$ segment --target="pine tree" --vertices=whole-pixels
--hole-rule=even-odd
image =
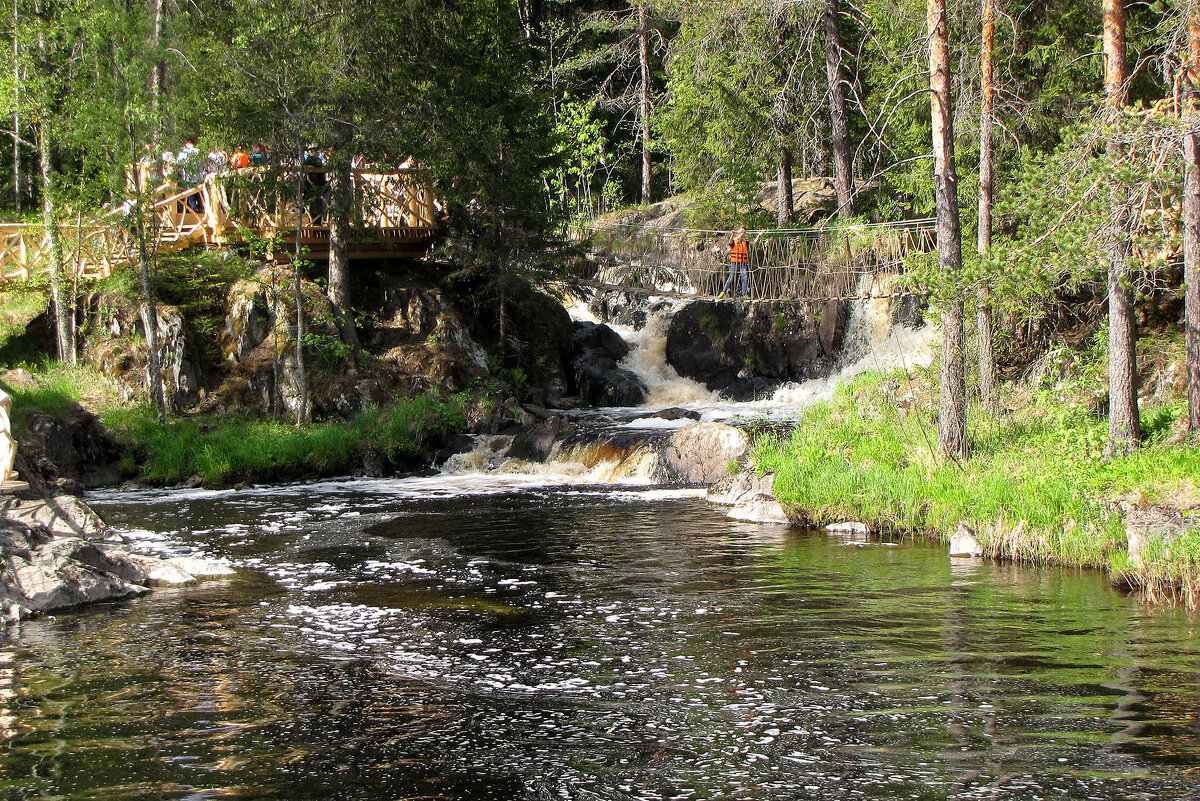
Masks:
[[[1129,213],[1124,210],[1124,201],[1115,188],[1112,200],[1116,215],[1110,236],[1108,282],[1109,328],[1108,354],[1109,358],[1109,441],[1115,450],[1127,450],[1141,440],[1137,392],[1136,327],[1129,261],[1131,253]],[[1128,67],[1126,61],[1126,12],[1124,0],[1103,0],[1103,38],[1105,62],[1105,87],[1108,123],[1112,128],[1108,141],[1108,154],[1114,160],[1119,159],[1124,149],[1120,132],[1121,115],[1127,100]]]
[[[980,57],[981,91],[979,185],[977,250],[981,259],[986,258],[991,247],[994,182],[993,128],[995,124],[994,101],[995,95],[994,74],[995,13],[998,0],[982,0],[982,32]],[[999,412],[999,403],[993,342],[993,329],[990,285],[986,277],[978,286],[977,321],[978,361],[980,385],[980,397],[984,408],[993,413]]]
[[[966,458],[967,450],[964,356],[963,301],[955,283],[962,264],[960,219],[955,158],[947,9],[945,0],[927,0],[933,152],[935,161],[934,176],[936,200],[939,264],[944,280],[951,284],[942,318],[942,343],[941,383],[938,425],[938,443],[941,454],[956,459]]]

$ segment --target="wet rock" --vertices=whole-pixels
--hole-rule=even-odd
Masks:
[[[728,518],[742,521],[783,525],[791,525],[791,519],[784,508],[775,497],[773,490],[774,474],[768,473],[760,475],[752,470],[747,470],[732,478],[723,479],[710,488],[707,497],[710,502],[734,507],[726,514]]]
[[[0,518],[19,523],[27,527],[42,529],[52,536],[71,537],[94,541],[120,541],[119,537],[79,498],[72,495],[63,495],[32,501],[26,501],[0,495]]]
[[[555,443],[566,438],[576,432],[578,427],[561,416],[553,416],[534,424],[515,436],[508,453],[509,457],[529,461],[545,462],[550,454]]]
[[[700,413],[695,411],[679,407],[672,407],[666,409],[634,415],[627,419],[631,421],[645,419],[661,419],[671,421],[686,419],[699,421],[701,417]]]
[[[774,498],[773,485],[775,474],[767,473],[760,475],[753,470],[746,470],[732,477],[726,476],[712,485],[708,491],[707,498],[709,502],[721,505],[735,506],[740,502],[757,497],[765,497]]]
[[[618,366],[618,362],[628,354],[629,347],[612,329],[605,325],[584,322],[579,324],[571,338],[571,364],[574,383],[579,395],[588,403],[595,406],[638,406],[648,398],[648,388],[634,372]]]
[[[663,450],[664,467],[672,480],[690,484],[714,484],[727,475],[731,463],[735,463],[742,459],[748,448],[748,438],[742,430],[720,423],[702,422],[688,425],[673,433]]]
[[[197,579],[226,577],[236,575],[236,570],[228,565],[220,562],[189,557],[175,557],[164,560],[166,563],[183,571]]]
[[[850,309],[844,304],[826,309],[823,303],[742,304],[736,302],[695,302],[684,307],[671,318],[667,333],[666,353],[668,361],[680,375],[702,382],[709,388],[735,400],[751,400],[770,393],[782,382],[803,380],[828,373],[834,366],[843,341]]]
[[[146,592],[150,585],[190,583],[200,577],[227,575],[233,571],[228,566],[193,558],[165,559],[131,553],[123,549],[118,538],[106,536],[108,529],[86,505],[73,497],[58,497],[39,502],[22,502],[6,498],[0,523],[0,617],[9,622],[36,614],[98,601],[126,598]]]
[[[739,503],[730,510],[727,515],[728,518],[740,521],[788,526],[791,522],[786,512],[777,500],[760,497],[749,501]]]
[[[572,351],[578,355],[590,351],[596,351],[616,361],[623,359],[628,353],[630,349],[621,337],[607,325],[584,322],[579,322],[571,338]]]
[[[54,537],[42,526],[30,526],[16,520],[0,520],[0,606],[11,611],[15,606],[18,617],[97,601],[129,597],[147,591],[144,586],[130,582],[122,575],[136,575],[128,564],[109,557],[97,543],[72,537]]]
[[[364,453],[362,459],[362,469],[363,475],[370,477],[382,477],[387,474],[388,462],[386,456],[373,447],[368,447]]]
[[[983,546],[973,530],[963,523],[950,539],[949,552],[949,557],[982,557],[984,553]]]
[[[837,533],[859,535],[865,535],[870,533],[870,529],[868,525],[864,523],[855,521],[847,521],[830,524],[825,527],[827,531]]]

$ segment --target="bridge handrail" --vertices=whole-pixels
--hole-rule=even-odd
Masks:
[[[283,197],[242,206],[229,194],[235,178],[244,177],[261,180],[274,170],[282,176],[295,177],[298,169],[308,173],[328,172],[324,168],[307,165],[258,165],[210,174],[197,184],[181,187],[167,180],[146,195],[146,213],[153,222],[153,247],[163,253],[200,243],[217,244],[239,238],[246,227],[263,234],[299,227],[311,238],[324,239],[323,207],[316,221],[306,212],[297,221],[295,204]],[[420,239],[436,230],[433,195],[425,168],[409,167],[384,170],[369,167],[352,169],[357,225],[378,230],[389,240]],[[70,235],[62,237],[63,259],[81,277],[107,277],[114,267],[135,259],[128,224],[132,203],[127,199],[80,224],[64,222],[58,228]],[[49,245],[42,225],[0,222],[0,279],[29,279],[30,269],[44,261]],[[199,213],[187,201],[198,194],[204,201]]]

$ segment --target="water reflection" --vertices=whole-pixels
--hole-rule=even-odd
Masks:
[[[82,798],[452,798],[456,799],[891,798],[1189,797],[1200,748],[1194,622],[1179,612],[1141,609],[1093,574],[948,560],[939,549],[795,533],[730,521],[697,500],[662,493],[533,487],[457,496],[376,482],[226,493],[102,499],[101,512],[152,549],[225,558],[242,568],[236,578],[21,626],[0,651],[0,764],[11,798],[48,794]]]

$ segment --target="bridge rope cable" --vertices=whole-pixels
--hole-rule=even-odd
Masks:
[[[935,229],[918,221],[903,221],[907,224],[877,224],[869,229],[803,229],[805,234],[755,239],[751,246],[744,276],[740,267],[732,269],[724,242],[704,242],[659,231],[640,230],[636,235],[613,237],[592,243],[596,270],[576,283],[606,290],[695,299],[728,296],[749,304],[806,301],[856,300],[868,297],[898,297],[922,293],[901,286],[898,281],[910,254],[931,252],[936,242]]]
[[[796,228],[747,229],[747,235],[762,235],[769,238],[798,236],[825,235],[832,233],[843,233],[850,234],[860,231],[933,227],[936,223],[936,218],[916,218],[907,220],[866,223],[844,223],[835,219],[824,225]],[[616,229],[628,230],[633,229],[648,233],[697,234],[709,236],[729,236],[734,229],[706,229],[676,226],[655,226],[647,221],[637,222],[624,222],[612,221],[595,223],[590,227],[594,231]]]

